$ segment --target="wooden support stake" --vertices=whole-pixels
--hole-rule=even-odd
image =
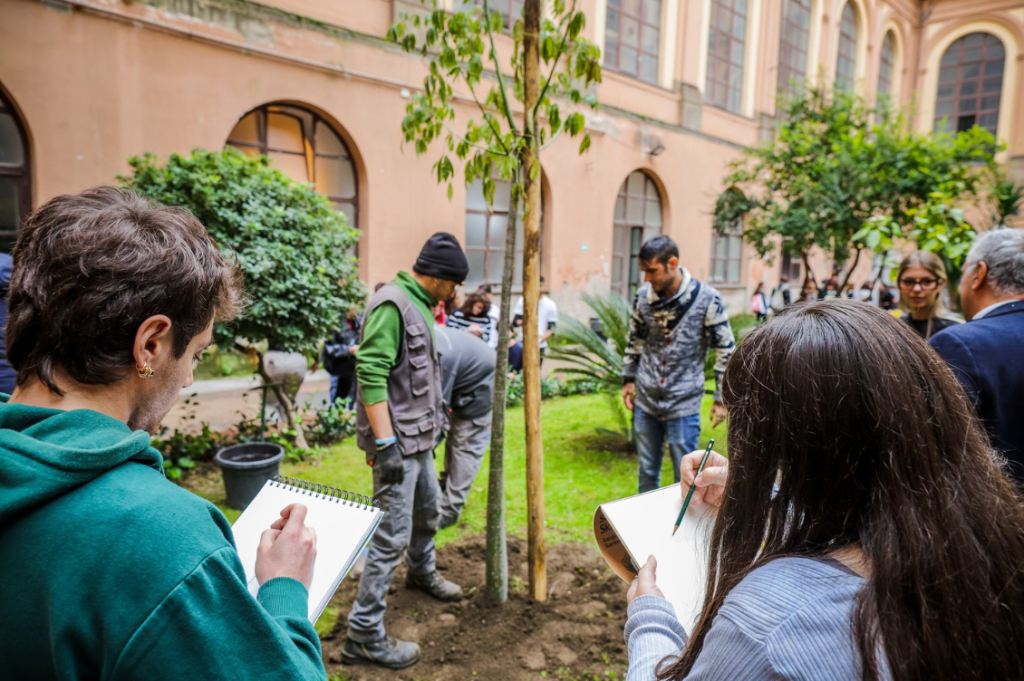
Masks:
[[[527,143],[524,147],[522,169],[525,181],[524,258],[524,344],[523,348],[528,526],[528,559],[530,592],[535,601],[545,601],[547,596],[543,458],[541,423],[540,359],[538,313],[540,290],[540,248],[541,180],[539,169],[539,144],[535,114],[539,98],[541,81],[540,60],[540,32],[541,0],[526,0],[523,11],[524,25],[523,51],[524,57],[524,126]]]

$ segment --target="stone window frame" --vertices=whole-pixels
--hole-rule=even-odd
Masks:
[[[807,67],[810,48],[810,33],[813,7],[812,0],[782,0],[777,79],[777,89],[780,94],[792,94],[794,82],[796,86],[796,92],[800,91],[807,76]],[[801,15],[804,20],[802,25],[800,19]]]
[[[940,59],[933,122],[935,130],[949,130],[955,132],[968,129],[975,124],[990,131],[993,135],[997,134],[1005,73],[1006,49],[1001,39],[990,32],[977,31],[960,37],[950,45]],[[944,120],[953,125],[942,126]]]
[[[859,21],[858,10],[852,1],[848,0],[842,11],[839,27],[838,44],[836,56],[836,69],[834,83],[836,88],[849,92],[853,92],[856,76],[857,55],[859,35]]]
[[[604,44],[603,49],[603,67],[632,77],[653,85],[658,85],[660,52],[662,35],[660,30],[665,0],[607,0]],[[635,22],[637,26],[635,46],[623,45],[622,32],[624,20]],[[653,33],[655,46],[653,51],[644,48],[644,36]],[[628,5],[635,3],[636,12],[628,12]],[[636,56],[628,57],[628,50],[634,51]]]
[[[709,20],[705,98],[706,103],[738,114],[742,112],[747,34],[750,0],[711,0],[711,10]]]
[[[508,231],[504,231],[496,238],[492,238],[492,218],[505,219],[505,230],[510,213],[511,181],[494,179],[496,187],[494,201],[489,206],[483,196],[482,181],[478,179],[466,187],[464,247],[471,269],[466,281],[466,289],[471,290],[483,285],[491,285],[495,293],[500,293],[504,263],[505,237]],[[513,293],[522,291],[524,246],[523,204],[521,198],[516,223],[516,245],[512,289]],[[470,237],[470,228],[471,216],[483,216],[483,242]],[[544,202],[547,198],[546,193],[542,187],[541,212],[540,256],[543,272],[544,244]],[[475,276],[482,265],[483,271],[480,277]]]
[[[21,147],[21,158],[19,163],[0,163],[0,178],[13,192],[13,197],[0,196],[0,202],[11,198],[17,202],[18,224],[13,228],[0,231],[0,251],[11,252],[19,234],[21,226],[32,212],[32,165],[31,152],[26,127],[13,103],[1,86],[0,89],[0,125],[5,125],[9,134],[13,128]]]
[[[360,188],[356,163],[350,148],[341,134],[332,123],[310,109],[300,105],[280,103],[268,103],[255,108],[243,115],[229,134],[225,145],[237,148],[245,153],[250,150],[262,155],[271,153],[303,156],[308,175],[305,181],[317,186],[317,158],[326,158],[347,161],[350,166],[353,180],[353,191],[351,196],[322,193],[340,211],[346,214],[350,227],[358,227],[358,209]],[[303,152],[269,147],[268,139],[268,118],[270,114],[293,118],[299,121],[302,137]],[[328,152],[317,146],[317,135],[322,125],[336,137],[343,153]],[[232,137],[243,121],[251,116],[256,116],[257,142]]]
[[[737,285],[741,284],[743,271],[742,265],[743,255],[742,228],[737,226],[723,234],[713,230],[709,277],[709,282],[718,284]]]
[[[876,95],[887,97],[891,96],[893,92],[893,79],[896,62],[896,57],[895,38],[893,33],[890,29],[884,36],[880,53],[880,58],[878,82]]]
[[[628,174],[618,190],[613,218],[613,235],[611,277],[611,290],[628,300],[632,300],[641,281],[638,257],[639,250],[645,240],[664,233],[664,199],[657,183],[652,175],[644,170],[638,169]],[[630,179],[637,175],[642,175],[644,182],[642,195],[629,192]],[[629,220],[631,204],[641,203],[640,220]],[[658,208],[657,221],[650,219],[654,216],[648,210],[648,203],[654,202],[655,198]],[[619,279],[615,277],[616,263],[619,269]],[[625,251],[622,246],[629,246]]]

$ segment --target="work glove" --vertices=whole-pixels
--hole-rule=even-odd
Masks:
[[[374,468],[380,472],[380,481],[382,485],[397,485],[401,484],[404,478],[404,463],[402,455],[398,447],[397,443],[393,443],[382,449],[377,451],[373,464]]]

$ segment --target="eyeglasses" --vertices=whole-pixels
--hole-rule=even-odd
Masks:
[[[911,290],[919,286],[922,291],[930,291],[936,288],[942,280],[934,278],[913,279],[909,278],[902,278],[898,281],[900,288]]]

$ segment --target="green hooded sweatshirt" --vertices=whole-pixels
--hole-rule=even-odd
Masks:
[[[255,600],[249,593],[227,519],[211,504],[169,482],[163,475],[161,454],[150,447],[150,436],[106,415],[86,410],[64,411],[7,403],[4,395],[0,399],[0,597],[0,680],[234,679],[325,680],[318,637],[307,619],[307,591],[299,581],[281,577],[263,583]]]

